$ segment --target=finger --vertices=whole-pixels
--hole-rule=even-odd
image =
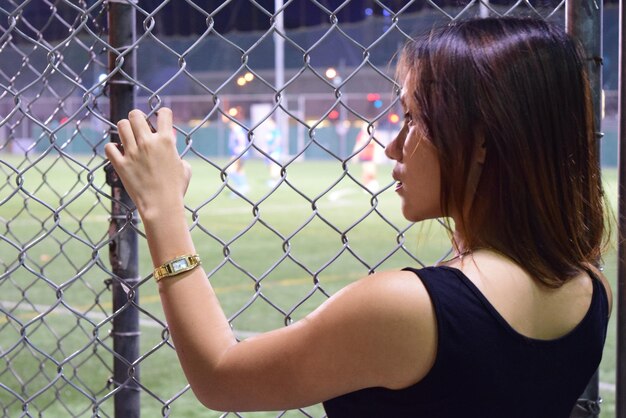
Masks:
[[[186,160],[182,160],[186,182],[185,188],[183,194],[186,194],[192,175],[192,170],[191,166]]]
[[[130,123],[128,119],[122,119],[117,124],[119,136],[124,149],[126,153],[134,153],[137,149],[137,145],[135,136]]]
[[[165,134],[171,134],[173,127],[173,117],[171,109],[164,107],[158,110],[157,123],[158,132]]]
[[[146,118],[146,116],[141,110],[133,109],[129,114],[128,118],[130,122],[131,127],[134,134],[137,146],[141,146],[142,141],[146,140],[150,136],[152,132]]]
[[[121,151],[118,147],[116,143],[108,143],[104,145],[105,156],[111,163],[116,170],[124,156]]]

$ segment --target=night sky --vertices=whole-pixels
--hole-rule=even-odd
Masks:
[[[161,8],[163,0],[139,0],[138,5],[141,9],[137,14],[141,26],[148,13],[153,13],[156,25],[153,30],[156,34],[168,36],[191,36],[201,34],[207,30],[209,22],[213,24],[213,28],[223,34],[235,31],[245,31],[267,30],[272,24],[271,15],[274,9],[274,0],[193,0],[195,7],[191,5],[191,0],[181,0],[169,1]],[[284,25],[288,29],[329,24],[333,13],[339,23],[357,22],[366,19],[370,16],[389,16],[404,7],[404,13],[415,13],[423,8],[427,0],[418,0],[411,2],[404,0],[352,0],[348,2],[344,0],[284,0],[286,6],[284,10]],[[44,33],[44,37],[49,40],[66,38],[69,27],[75,26],[80,16],[77,10],[62,1],[45,2],[41,0],[32,0],[20,11],[23,21],[17,26],[32,34],[34,30]],[[104,9],[98,5],[91,14],[94,26],[106,26],[106,19]],[[439,7],[458,7],[467,4],[469,0],[434,0]],[[0,8],[0,27],[7,27],[8,14],[14,13],[15,6]],[[534,6],[556,6],[561,0],[530,0]],[[83,7],[95,4],[95,0],[73,1]],[[511,4],[511,0],[490,0],[494,4]],[[56,16],[53,18],[50,2],[56,9]],[[207,15],[213,13],[212,21]]]

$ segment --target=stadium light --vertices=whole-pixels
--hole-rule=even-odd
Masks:
[[[254,75],[250,72],[246,72],[244,76],[243,77],[246,82],[250,82],[254,79]]]
[[[232,107],[228,110],[228,114],[233,117],[236,117],[238,115],[239,111],[237,108],[238,107]]]
[[[329,67],[328,69],[327,67],[325,74],[328,79],[333,80],[336,76],[337,78],[337,72],[335,68],[331,67]]]
[[[237,79],[237,85],[241,87],[245,85],[246,83],[246,81],[244,77],[242,76]]]
[[[395,113],[392,113],[388,115],[388,119],[390,123],[395,124],[397,124],[400,120],[400,119],[399,115]]]

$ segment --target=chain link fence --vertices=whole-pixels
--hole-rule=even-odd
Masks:
[[[220,413],[203,410],[189,391],[177,361],[151,277],[152,270],[140,222],[114,173],[107,170],[102,148],[107,141],[118,141],[114,123],[135,106],[152,116],[160,106],[173,107],[180,154],[192,164],[194,175],[186,200],[191,229],[206,269],[238,338],[286,325],[303,317],[337,289],[373,270],[434,263],[450,254],[446,230],[439,223],[417,229],[400,217],[382,150],[399,126],[398,88],[393,79],[393,59],[401,44],[410,36],[447,21],[476,16],[523,14],[564,22],[566,1],[440,2],[361,1],[363,17],[352,22],[341,20],[343,10],[356,1],[258,1],[250,0],[169,2],[104,0],[3,0],[0,4],[0,171],[7,181],[0,183],[0,407],[4,417],[137,417],[141,409],[145,416],[274,416],[278,413],[258,414]],[[251,10],[266,29],[244,33],[221,29],[233,11]],[[305,14],[317,14],[325,25],[287,29],[281,17],[296,8]],[[203,21],[202,29],[193,36],[164,36],[169,19]],[[324,416],[320,406],[281,413],[277,416]],[[568,4],[570,8],[599,10],[600,4]],[[596,408],[597,386],[588,407]]]

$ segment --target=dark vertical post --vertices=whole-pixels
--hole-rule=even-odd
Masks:
[[[109,232],[111,238],[109,251],[112,270],[115,276],[112,281],[113,307],[114,312],[112,336],[114,349],[113,382],[118,388],[114,396],[114,417],[119,418],[139,418],[140,412],[139,366],[133,364],[139,356],[139,312],[136,305],[138,301],[138,291],[135,287],[139,280],[138,263],[138,235],[134,227],[138,219],[134,205],[116,174],[110,170],[107,177],[112,189],[113,202]],[[110,120],[115,123],[126,116],[135,106],[135,93],[136,61],[134,49],[129,49],[136,39],[135,26],[135,9],[132,3],[136,0],[108,0],[109,43],[116,51],[109,53],[109,72],[114,73],[108,84],[110,103]],[[112,131],[110,141],[117,143],[121,142],[117,133]]]
[[[597,131],[597,147],[600,148],[601,131],[602,93],[602,0],[566,0],[566,24],[567,32],[580,40],[584,48],[588,62],[588,72],[594,109],[594,120]],[[600,412],[599,379],[596,371],[578,402],[577,409],[572,415],[578,417],[598,417]]]
[[[625,91],[626,75],[624,63],[626,43],[625,36],[626,10],[622,0],[619,4],[620,11],[619,30],[620,37],[619,42],[619,57],[618,118],[619,122],[618,127],[618,172],[618,264],[617,307],[616,380],[616,418],[626,418],[626,243],[622,238],[626,232],[626,145],[623,141],[626,133],[626,119],[624,115],[626,108],[626,95]]]
[[[591,89],[595,121],[597,129],[600,129],[601,123],[602,99],[602,0],[567,0],[566,7],[566,24],[567,32],[577,38],[582,44],[586,53],[588,64],[588,72]],[[602,136],[598,134],[598,140]]]

